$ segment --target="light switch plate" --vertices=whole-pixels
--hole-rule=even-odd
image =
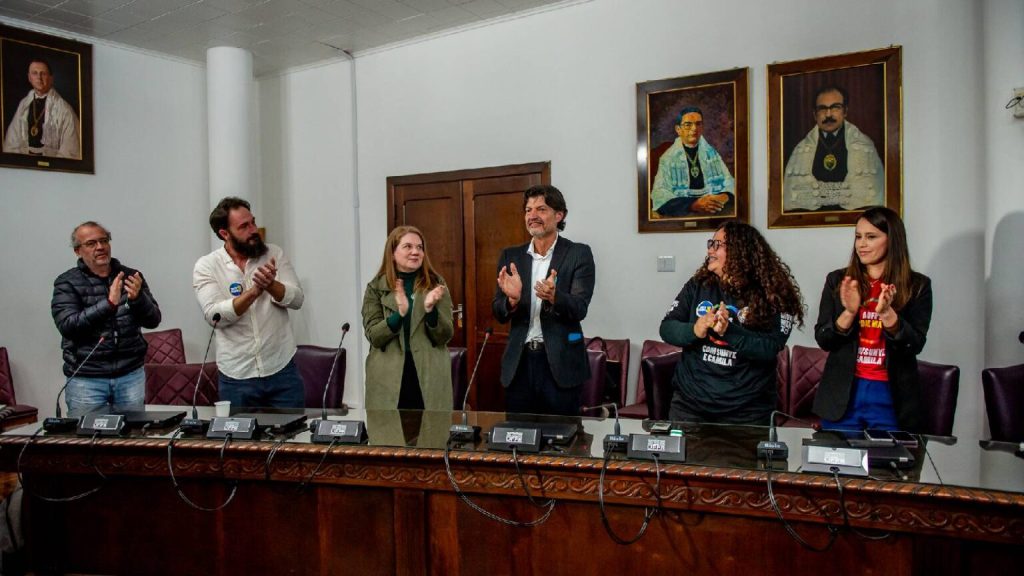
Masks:
[[[657,272],[675,272],[675,260],[674,256],[658,256]]]

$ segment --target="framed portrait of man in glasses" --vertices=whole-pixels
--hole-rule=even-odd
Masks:
[[[94,173],[92,99],[92,47],[88,44],[26,30],[0,25],[0,148],[0,165],[35,169]]]
[[[866,207],[883,205],[901,212],[901,47],[896,47],[775,64],[767,66],[769,109],[769,147],[768,226],[774,228],[853,225],[859,213]]]
[[[737,68],[732,70],[637,83],[638,228],[640,232],[667,232],[712,230],[726,220],[748,221],[748,68]]]

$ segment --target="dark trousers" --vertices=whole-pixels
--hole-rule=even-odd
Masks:
[[[581,387],[565,388],[558,387],[551,372],[545,349],[533,350],[524,348],[516,374],[506,391],[506,410],[510,413],[550,414],[580,416]]]
[[[420,410],[424,409],[424,402],[413,357],[411,352],[407,352],[405,358],[398,405],[398,409],[409,409]]]
[[[233,409],[237,407],[267,407],[304,408],[305,400],[304,384],[293,359],[278,372],[270,376],[241,379],[231,378],[222,373],[219,374],[219,396],[221,400],[230,400]]]

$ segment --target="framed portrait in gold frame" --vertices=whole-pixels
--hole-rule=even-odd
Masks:
[[[902,207],[901,148],[901,46],[768,65],[768,153],[769,157],[768,228],[813,227],[853,225],[859,213],[868,206],[883,205],[900,212]]]
[[[736,219],[746,222],[749,218],[748,161],[748,68],[738,69],[637,83],[638,228],[640,232],[677,232],[714,230],[724,221]]]
[[[0,165],[4,166],[69,172],[94,173],[92,98],[92,45],[27,30],[0,25],[0,153]]]

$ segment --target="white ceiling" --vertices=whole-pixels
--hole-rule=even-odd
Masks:
[[[253,53],[255,74],[260,75],[340,56],[338,49],[354,53],[565,1],[563,0],[0,0],[0,15],[53,28],[205,63],[207,47],[232,46],[249,49]]]

